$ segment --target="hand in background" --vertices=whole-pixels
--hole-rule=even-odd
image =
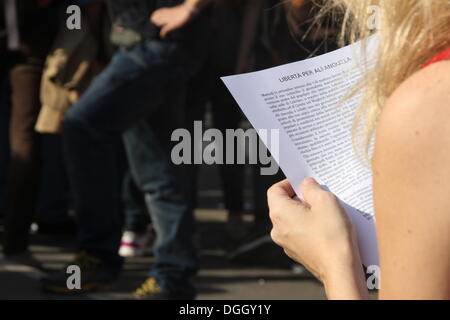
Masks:
[[[172,7],[158,9],[151,15],[150,19],[152,23],[161,28],[160,33],[160,37],[164,38],[170,33],[185,26],[191,19],[197,15],[198,9],[185,3],[180,5]]]

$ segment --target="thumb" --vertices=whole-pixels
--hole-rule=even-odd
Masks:
[[[160,36],[163,40],[172,30],[173,32],[173,27],[168,23],[164,25],[163,25],[160,31]]]
[[[302,181],[302,182],[300,186],[301,192],[306,202],[312,206],[319,201],[319,199],[323,193],[326,193],[316,181],[315,179],[311,178],[307,178]]]

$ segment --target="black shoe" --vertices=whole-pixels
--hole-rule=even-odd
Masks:
[[[138,300],[194,300],[195,296],[194,290],[183,290],[183,293],[179,292],[168,292],[162,289],[158,283],[157,278],[151,277],[142,283],[142,284],[132,295],[133,299]]]
[[[97,258],[87,254],[84,251],[75,256],[75,258],[63,270],[50,274],[39,281],[39,285],[41,289],[47,292],[65,294],[84,293],[96,291],[110,290],[114,285],[118,277],[118,272],[113,271],[109,266]],[[76,270],[75,272],[69,269],[69,266],[78,266],[80,269],[80,276],[79,283],[81,285],[77,288],[75,279],[73,278],[76,274]]]

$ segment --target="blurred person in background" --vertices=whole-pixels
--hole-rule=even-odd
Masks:
[[[221,131],[224,136],[226,129],[235,129],[240,128],[243,116],[238,106],[220,78],[222,76],[251,71],[251,52],[256,34],[256,21],[260,0],[250,0],[246,1],[238,0],[231,1],[227,0],[214,1],[210,21],[211,29],[210,38],[205,44],[204,49],[207,53],[206,61],[202,69],[189,83],[187,124],[193,133],[193,127],[194,121],[204,121],[208,103],[211,108],[212,121],[211,126]],[[244,164],[221,164],[219,167],[225,208],[228,212],[227,231],[227,237],[222,238],[226,241],[225,246],[229,247],[232,242],[240,239],[247,233],[242,217],[244,210]],[[191,168],[196,176],[198,166],[193,164]],[[236,149],[242,147],[236,144],[234,154],[237,154]],[[227,157],[225,147],[223,158]],[[197,192],[197,188],[193,188],[193,192]]]
[[[9,79],[11,88],[11,97],[10,140],[10,156],[5,198],[5,208],[3,250],[6,258],[20,263],[38,265],[28,252],[29,232],[31,222],[34,215],[39,183],[40,159],[40,137],[33,129],[40,109],[40,102],[39,91],[44,61],[56,33],[57,1],[6,0],[2,2],[5,10],[5,19],[7,32],[8,66]]]
[[[102,29],[107,26],[108,15],[101,0],[79,0],[77,1],[62,1],[57,21],[58,31],[46,60],[46,64],[43,73],[40,96],[42,105],[35,128],[37,132],[42,133],[42,163],[40,185],[35,219],[37,223],[39,233],[53,235],[57,234],[72,233],[76,232],[76,224],[73,216],[69,216],[70,191],[62,151],[61,122],[67,109],[71,107],[89,85],[94,75],[107,63],[108,55],[103,37],[105,33]],[[66,26],[68,16],[64,10],[71,4],[79,5],[83,13],[82,18],[83,27],[79,30],[69,30]]]
[[[54,234],[71,233],[75,231],[75,221],[68,217],[68,184],[62,157],[61,143],[58,134],[59,120],[63,115],[56,112],[63,102],[70,100],[63,95],[74,95],[81,87],[80,83],[90,81],[85,77],[79,81],[72,79],[65,79],[76,73],[80,61],[91,62],[90,57],[82,56],[82,47],[89,45],[88,41],[76,46],[78,31],[66,32],[66,15],[65,9],[69,3],[64,1],[40,1],[36,2],[10,1],[5,3],[8,31],[8,43],[10,50],[8,58],[10,68],[12,93],[11,142],[12,149],[7,194],[4,246],[4,251],[7,258],[14,261],[40,267],[39,263],[27,251],[31,221],[36,220],[39,234]],[[97,7],[86,7],[90,28],[79,32],[95,33]],[[39,20],[39,28],[34,29],[33,23],[38,23],[36,19],[42,19],[45,23]],[[33,93],[24,98],[31,88]]]
[[[260,0],[257,6],[248,6],[249,13],[246,14],[251,17],[256,15],[256,19],[246,19],[246,30],[253,30],[256,22],[257,33],[253,43],[244,44],[243,54],[238,65],[249,65],[255,70],[260,70],[283,64],[302,60],[337,49],[337,30],[336,23],[329,14],[325,15],[319,24],[315,18],[324,2],[318,1],[300,0],[290,1],[268,0]],[[274,246],[269,234],[272,224],[268,216],[269,210],[266,199],[267,189],[278,180],[285,178],[280,169],[276,175],[260,175],[261,165],[253,165],[253,198],[255,222],[248,234],[229,252],[228,257],[233,260],[240,261],[256,261],[256,257],[264,257]],[[251,59],[248,59],[248,51],[250,54]],[[250,49],[244,49],[250,45]]]
[[[110,287],[118,277],[123,263],[118,253],[121,235],[121,224],[119,214],[118,176],[116,170],[114,152],[119,141],[123,137],[133,178],[144,196],[156,230],[157,237],[154,249],[156,262],[152,266],[148,278],[134,294],[137,299],[193,299],[196,291],[190,281],[197,268],[195,250],[192,242],[193,230],[192,206],[187,196],[188,181],[176,175],[171,165],[167,150],[171,148],[168,132],[177,126],[176,118],[182,116],[182,108],[179,104],[176,109],[167,104],[169,97],[182,98],[184,85],[200,66],[202,53],[203,35],[207,28],[205,18],[201,11],[207,0],[166,1],[152,0],[110,0],[109,3],[117,14],[117,20],[113,27],[112,40],[121,47],[105,70],[99,75],[74,107],[69,110],[63,123],[64,150],[75,208],[79,223],[78,253],[72,263],[82,268],[82,292]],[[40,283],[44,290],[67,293],[67,275],[65,269],[42,279]],[[158,117],[156,113],[162,113],[166,118]]]

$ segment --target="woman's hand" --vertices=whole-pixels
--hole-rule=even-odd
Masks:
[[[314,179],[308,178],[301,183],[301,191],[306,202],[294,198],[295,193],[287,179],[272,186],[268,191],[268,201],[273,228],[271,234],[273,240],[284,249],[287,255],[303,265],[320,280],[324,283],[329,298],[364,298],[367,293],[365,282],[354,230],[346,214],[335,196],[331,193],[323,190]]]

